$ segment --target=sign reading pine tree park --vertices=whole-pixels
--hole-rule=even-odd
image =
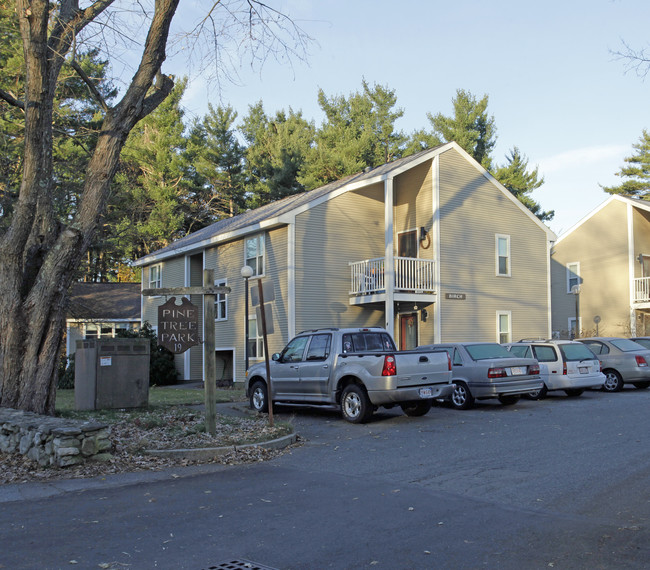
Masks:
[[[158,308],[158,343],[168,349],[175,354],[183,353],[191,347],[200,344],[198,324],[199,324],[199,308],[186,298],[182,298],[181,305],[176,305],[176,297],[172,297]]]

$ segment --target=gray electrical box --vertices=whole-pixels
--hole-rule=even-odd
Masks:
[[[117,338],[113,339],[89,339],[76,341],[75,366],[75,409],[80,410],[90,410],[116,408],[129,408],[144,407],[148,406],[149,384],[150,340],[143,338]]]

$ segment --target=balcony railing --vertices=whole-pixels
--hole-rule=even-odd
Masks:
[[[634,293],[634,302],[639,303],[650,302],[650,277],[645,277],[643,278],[638,278],[634,279],[635,288]]]
[[[435,291],[435,261],[422,259],[398,257],[395,260],[395,271],[394,290],[401,292],[431,293]],[[350,263],[351,275],[350,295],[357,295],[386,292],[385,273],[385,258],[375,258],[362,261]]]

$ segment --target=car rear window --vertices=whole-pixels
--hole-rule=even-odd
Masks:
[[[610,341],[613,346],[624,352],[631,352],[641,350],[647,350],[643,346],[635,342],[628,339],[615,339]]]
[[[390,336],[384,333],[361,332],[359,333],[344,334],[342,340],[344,353],[353,352],[372,352],[395,351],[395,346]]]
[[[510,352],[518,357],[527,357],[525,358],[531,357],[530,352],[530,348],[531,347],[523,345],[525,346],[511,346],[509,349]]]
[[[558,360],[557,354],[554,347],[550,346],[533,346],[533,350],[536,358],[539,362],[554,362]]]
[[[643,338],[641,339],[637,339],[633,341],[643,346],[644,348],[649,349],[650,349],[650,339]]]
[[[484,344],[467,345],[465,347],[470,356],[474,360],[482,360],[496,358],[517,358],[514,354],[510,353],[506,348],[496,343],[488,343]]]
[[[574,344],[561,344],[559,347],[563,355],[565,361],[572,361],[593,360],[597,359],[596,355],[591,351],[589,347],[581,343]]]

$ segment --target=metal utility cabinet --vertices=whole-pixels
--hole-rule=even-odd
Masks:
[[[114,339],[89,339],[76,341],[75,370],[75,406],[77,410],[86,410],[116,408],[129,408],[144,407],[148,406],[149,381],[150,343],[148,339],[118,338]]]

